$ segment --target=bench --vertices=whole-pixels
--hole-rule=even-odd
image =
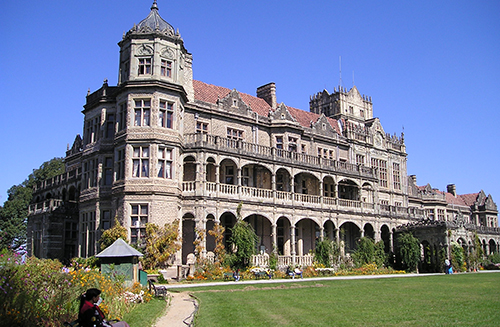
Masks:
[[[152,280],[148,280],[149,287],[149,291],[153,293],[155,297],[166,297],[167,295],[167,287],[163,285],[156,285]]]
[[[264,271],[254,272],[255,279],[268,278],[268,274]]]
[[[233,273],[231,272],[224,272],[223,275],[223,279],[226,280],[230,280],[234,279],[233,277]]]

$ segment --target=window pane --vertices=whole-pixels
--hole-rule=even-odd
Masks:
[[[144,122],[143,126],[149,126],[150,124],[150,111],[148,110],[144,110]]]
[[[133,215],[137,215],[138,213],[138,205],[133,205],[132,208],[132,213]]]
[[[148,177],[149,175],[149,160],[143,160],[142,163],[143,167],[142,168],[142,177]]]
[[[143,205],[142,207],[141,205],[141,215],[147,215],[148,213],[148,207],[147,205]]]

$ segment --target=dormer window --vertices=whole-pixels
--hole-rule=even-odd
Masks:
[[[151,66],[151,58],[139,58],[138,73],[138,75],[151,75],[152,71]]]
[[[161,62],[161,76],[172,78],[172,62],[164,59],[162,59]]]

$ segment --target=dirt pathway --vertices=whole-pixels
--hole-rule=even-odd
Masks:
[[[196,310],[198,305],[195,299],[189,296],[188,292],[183,292],[177,293],[169,292],[170,300],[170,304],[167,310],[165,315],[163,316],[156,322],[155,327],[182,327],[191,326],[193,321]]]

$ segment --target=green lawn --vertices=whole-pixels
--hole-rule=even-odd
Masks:
[[[151,327],[156,320],[158,318],[164,314],[167,306],[167,302],[162,298],[153,298],[152,300],[146,303],[142,303],[138,305],[128,313],[124,315],[123,320],[127,322],[131,327],[137,326],[138,327]]]
[[[195,326],[201,327],[210,326],[392,326],[500,326],[500,273],[482,273],[480,274],[462,274],[382,279],[315,281],[296,283],[244,285],[235,283],[227,286],[217,286],[190,290],[199,299],[199,310],[195,320]]]

